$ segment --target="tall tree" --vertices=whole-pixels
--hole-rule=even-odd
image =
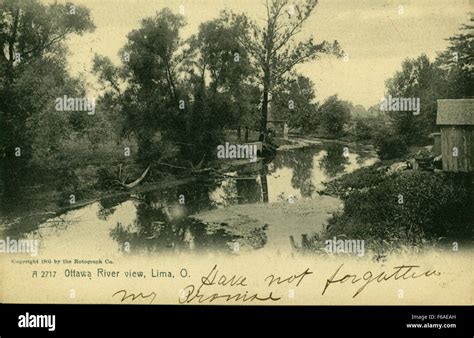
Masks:
[[[221,102],[220,107],[214,107],[219,110],[217,118],[223,121],[227,128],[236,129],[240,135],[241,128],[247,128],[253,125],[254,113],[258,106],[258,88],[255,84],[255,75],[256,71],[248,52],[242,43],[248,33],[247,27],[241,23],[242,18],[231,20],[231,13],[223,10],[218,18],[204,23],[200,25],[198,33],[190,38],[189,59],[190,73],[196,72],[199,84],[205,86],[209,96],[214,103]]]
[[[51,107],[50,103],[54,100],[53,95],[60,96],[67,93],[60,92],[54,93],[53,90],[65,87],[64,83],[68,81],[65,58],[66,48],[64,42],[67,37],[72,34],[82,34],[94,29],[88,9],[68,3],[67,5],[53,4],[46,6],[35,0],[5,0],[0,3],[0,11],[2,18],[0,25],[0,43],[2,48],[0,68],[0,120],[2,124],[2,131],[0,138],[0,150],[2,179],[7,193],[15,190],[20,175],[29,163],[31,157],[31,132],[36,126],[28,121],[39,113]],[[44,75],[44,82],[38,81],[38,74]]]
[[[333,54],[341,56],[342,52],[337,41],[331,43],[324,41],[317,43],[312,36],[302,41],[297,41],[297,36],[302,32],[304,24],[308,21],[318,4],[318,0],[299,0],[295,1],[285,0],[265,0],[265,22],[262,29],[256,23],[246,22],[251,27],[252,33],[245,42],[248,49],[255,59],[259,70],[260,84],[262,88],[261,120],[260,131],[264,133],[266,129],[269,105],[274,89],[281,85],[286,76],[290,74],[297,65],[316,59],[322,54]]]
[[[234,37],[240,34],[239,27],[230,25],[222,17],[202,24],[197,34],[186,41],[180,40],[180,30],[185,24],[184,18],[165,8],[153,17],[143,20],[140,28],[131,32],[128,36],[128,41],[120,53],[128,57],[121,67],[114,67],[107,58],[96,56],[94,69],[99,75],[99,79],[109,85],[109,91],[101,99],[110,101],[112,108],[121,111],[124,135],[133,134],[138,139],[139,153],[139,160],[147,165],[165,156],[163,148],[174,149],[170,154],[179,160],[191,160],[192,164],[210,159],[217,143],[222,141],[223,127],[235,121],[233,112],[238,106],[237,102],[240,94],[240,89],[252,82],[247,79],[252,73],[245,51]]]
[[[151,17],[143,19],[139,28],[132,31],[127,35],[128,41],[119,53],[123,62],[119,67],[114,66],[108,58],[95,55],[93,69],[107,90],[101,98],[101,102],[108,102],[110,109],[109,115],[114,116],[114,120],[122,124],[122,135],[127,136],[133,135],[138,141],[138,160],[146,165],[162,157],[173,146],[172,142],[182,140],[182,134],[186,132],[186,115],[189,110],[189,93],[186,92],[183,79],[179,75],[179,69],[182,65],[183,55],[181,50],[184,42],[180,38],[180,30],[185,24],[184,17],[174,14],[166,8]]]
[[[438,56],[435,62],[439,67],[445,71],[445,80],[448,85],[445,92],[446,98],[468,98],[474,96],[474,15],[471,15],[470,22],[461,26],[459,33],[447,39],[450,43],[447,49]]]
[[[390,111],[389,114],[392,119],[395,133],[403,137],[408,144],[419,142],[426,138],[430,132],[434,131],[436,127],[436,100],[444,97],[443,92],[444,84],[441,70],[433,63],[428,58],[424,53],[415,59],[407,59],[403,62],[401,71],[396,72],[392,78],[386,81],[387,94],[397,98],[411,98],[420,100],[420,110],[419,114],[415,114],[411,111]]]
[[[471,98],[474,94],[474,69],[473,64],[474,58],[473,41],[474,33],[473,18],[471,18],[470,23],[462,25],[461,32],[447,39],[450,43],[446,50],[439,54],[435,61],[431,62],[425,54],[413,59],[406,59],[402,64],[402,69],[396,72],[393,77],[386,81],[387,94],[393,97],[412,98],[419,98],[421,107],[418,115],[405,111],[388,113],[394,125],[394,133],[402,138],[408,144],[425,142],[429,133],[436,130],[437,99],[448,99]]]

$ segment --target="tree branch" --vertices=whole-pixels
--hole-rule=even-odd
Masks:
[[[72,33],[68,30],[65,31],[52,39],[48,42],[46,43],[31,49],[27,51],[21,51],[22,56],[23,55],[27,55],[34,52],[35,53],[40,52],[58,42],[62,40],[67,34]]]

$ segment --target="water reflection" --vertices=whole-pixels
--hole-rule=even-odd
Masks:
[[[372,154],[361,151],[351,151],[345,154],[343,145],[338,143],[328,143],[315,146],[279,152],[271,163],[253,163],[243,166],[219,179],[211,178],[204,178],[168,189],[132,195],[125,194],[103,199],[98,202],[54,216],[2,218],[3,228],[2,235],[20,238],[29,237],[41,238],[45,247],[57,248],[66,243],[73,243],[88,252],[95,252],[96,248],[106,252],[129,254],[174,252],[219,252],[236,253],[243,249],[255,250],[267,245],[267,229],[272,224],[254,224],[249,220],[242,219],[243,227],[236,228],[226,224],[205,224],[188,216],[194,213],[239,204],[248,204],[272,202],[287,198],[291,195],[296,199],[314,197],[322,187],[322,183],[342,174],[373,163],[376,159]]]
[[[133,200],[135,218],[131,223],[116,222],[110,231],[111,238],[117,242],[120,250],[126,253],[153,252],[176,252],[191,251],[198,252],[211,250],[216,251],[230,251],[234,248],[234,244],[240,237],[227,232],[224,228],[210,230],[205,223],[186,217],[195,212],[212,208],[213,204],[210,198],[210,191],[214,190],[217,183],[199,180],[189,185],[185,185],[162,191],[157,191],[131,196]],[[108,209],[111,210],[121,206],[108,204]]]
[[[349,162],[349,154],[348,148],[342,145],[343,144],[334,143],[328,145],[325,151],[325,154],[319,163],[320,167],[324,170],[327,176],[332,178],[343,172],[346,166]]]

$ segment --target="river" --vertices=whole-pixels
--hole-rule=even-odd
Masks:
[[[69,255],[79,254],[83,256],[150,255],[168,253],[235,253],[237,247],[244,246],[248,251],[288,242],[289,233],[281,229],[272,236],[272,223],[265,220],[256,225],[253,218],[240,217],[246,231],[237,231],[223,222],[214,223],[204,222],[191,215],[214,210],[224,210],[235,205],[254,205],[271,212],[265,205],[276,206],[287,203],[292,204],[313,200],[319,197],[318,191],[324,188],[323,183],[361,167],[373,164],[377,159],[373,152],[362,148],[351,149],[344,154],[344,146],[337,142],[321,142],[305,147],[278,151],[276,156],[269,164],[260,162],[241,167],[236,171],[226,173],[226,177],[222,179],[201,178],[194,182],[175,186],[169,189],[105,198],[87,205],[55,215],[48,219],[22,218],[3,220],[2,237],[39,239],[41,253],[50,251],[59,252]],[[292,227],[293,235],[309,230]]]

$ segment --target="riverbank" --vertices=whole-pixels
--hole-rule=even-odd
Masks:
[[[358,142],[348,138],[346,139],[332,139],[315,136],[307,135],[300,135],[296,134],[292,136],[291,140],[293,144],[287,146],[280,147],[283,149],[291,149],[313,145],[321,144],[325,142],[328,143],[332,143],[345,145],[350,148],[356,147],[368,151],[373,151],[375,154],[375,148],[372,143],[366,142]]]

